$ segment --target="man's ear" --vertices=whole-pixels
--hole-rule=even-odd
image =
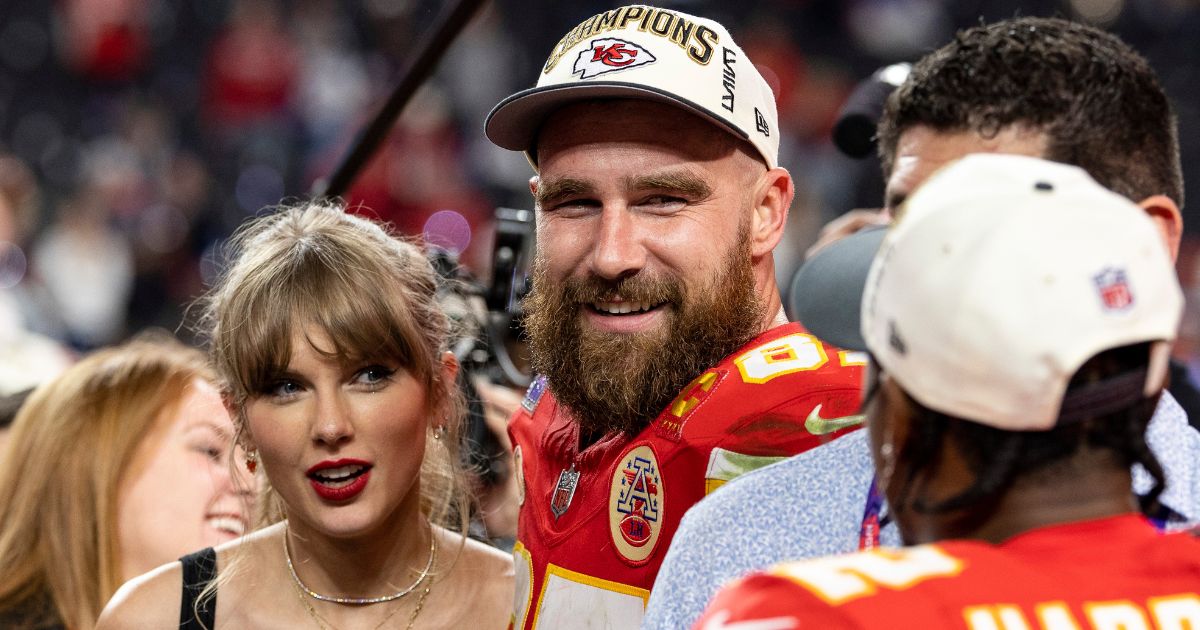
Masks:
[[[1169,196],[1158,194],[1141,201],[1138,205],[1143,208],[1154,222],[1161,235],[1173,262],[1177,260],[1183,227],[1183,223],[1181,213],[1176,203]]]
[[[540,180],[538,175],[530,176],[529,183],[529,187],[531,194],[536,199],[538,187],[539,187]]]
[[[770,254],[782,238],[787,221],[788,214],[794,195],[794,183],[788,171],[780,166],[766,171],[760,178],[753,201],[751,221],[751,245],[752,255],[756,258]]]

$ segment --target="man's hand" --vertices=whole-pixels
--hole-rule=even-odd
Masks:
[[[855,209],[847,212],[826,224],[820,231],[816,242],[806,250],[805,259],[810,258],[824,247],[845,237],[855,233],[866,227],[889,224],[892,218],[891,213],[886,207],[882,209]]]

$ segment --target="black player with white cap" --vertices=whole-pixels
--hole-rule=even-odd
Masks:
[[[1079,168],[1021,155],[969,155],[935,174],[900,207],[865,276],[843,267],[824,267],[822,287],[800,284],[818,298],[840,292],[861,304],[836,318],[811,317],[805,322],[814,333],[872,354],[864,409],[879,483],[909,548],[785,563],[747,578],[720,592],[696,628],[768,625],[774,628],[1029,628],[1190,627],[1200,622],[1200,543],[1188,534],[1162,535],[1143,517],[1129,492],[1132,464],[1141,464],[1156,480],[1153,502],[1164,480],[1143,436],[1165,382],[1168,349],[1180,320],[1183,298],[1169,254],[1152,221],[1137,205],[1099,185]]]

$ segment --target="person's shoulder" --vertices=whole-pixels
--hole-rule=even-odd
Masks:
[[[765,571],[763,575],[776,580],[779,585],[785,584],[796,593],[803,592],[810,600],[830,607],[864,609],[885,608],[922,593],[926,584],[933,581],[958,580],[970,565],[961,550],[942,543],[903,548],[880,548],[853,553],[780,563]]]
[[[803,329],[799,324],[789,323],[768,330],[742,348],[727,357],[721,362],[738,375],[740,384],[756,390],[786,393],[793,391],[793,385],[804,384],[809,389],[835,390],[859,390],[866,358],[863,353],[840,350],[823,342]]]
[[[471,607],[459,610],[467,618],[459,617],[453,620],[455,625],[461,625],[469,619],[472,625],[480,628],[501,627],[510,621],[515,587],[515,575],[513,559],[511,555],[493,547],[442,529],[440,540],[446,545],[461,545],[451,575],[452,586],[450,590],[458,600],[471,602]]]
[[[1146,444],[1158,460],[1166,475],[1168,483],[1157,501],[1177,515],[1181,523],[1189,525],[1200,525],[1200,433],[1191,425],[1184,411],[1169,392],[1164,391],[1146,430]],[[1133,488],[1138,495],[1146,495],[1153,484],[1152,477],[1141,467],[1136,465],[1133,469]]]
[[[473,570],[492,576],[498,579],[503,578],[512,579],[514,575],[512,555],[504,552],[494,547],[466,537],[462,550],[463,558]],[[448,536],[458,536],[458,534],[448,532]]]
[[[926,584],[941,580],[955,580],[964,573],[967,563],[946,545],[932,544],[898,549],[880,549],[777,564],[766,570],[751,574],[723,588],[714,599],[697,627],[722,627],[726,624],[772,621],[777,627],[810,628],[846,628],[877,627],[878,620],[888,620],[888,627],[905,628],[947,627],[937,594],[925,590]]]
[[[853,504],[856,509],[860,508],[874,471],[864,431],[853,431],[820,446],[783,459],[775,463],[738,475],[710,494],[685,514],[685,520],[708,520],[723,515],[738,514],[740,519],[746,514],[764,510],[777,511],[783,503],[816,503]],[[753,506],[752,510],[743,509]]]
[[[738,476],[711,493],[685,513],[671,544],[672,552],[678,554],[690,549],[689,555],[717,556],[721,562],[739,565],[741,572],[789,558],[810,557],[849,551],[856,540],[861,513],[873,474],[873,468],[863,432],[855,432],[822,446]],[[787,536],[778,535],[779,531],[792,532]],[[738,553],[725,553],[738,548]]]
[[[450,574],[456,582],[478,592],[491,591],[497,588],[508,590],[507,599],[511,599],[511,594],[515,577],[514,565],[512,555],[486,544],[438,526],[437,531],[439,548],[438,553],[439,557],[445,555],[451,565]]]
[[[719,590],[695,625],[696,629],[747,627],[791,628],[819,628],[830,630],[857,628],[853,620],[835,605],[820,599],[787,578],[765,572],[757,572],[734,581]]]
[[[178,560],[132,579],[120,587],[103,610],[96,625],[96,630],[114,630],[173,627],[179,624],[182,587],[182,565]]]
[[[685,440],[703,444],[711,440],[735,446],[739,444],[779,455],[790,455],[814,447],[838,431],[843,432],[862,423],[858,411],[862,376],[862,358],[825,345],[792,323],[769,330],[700,375],[683,389],[670,408],[675,417],[666,419]]]

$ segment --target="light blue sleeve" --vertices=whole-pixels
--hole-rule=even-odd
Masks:
[[[735,578],[779,562],[856,551],[864,506],[873,471],[865,431],[860,430],[817,448],[735,479],[690,509],[681,520],[652,590],[642,628],[652,630],[677,630],[691,628],[720,586]],[[899,542],[894,530],[881,532],[883,542]]]
[[[1185,519],[1183,523],[1171,523],[1170,527],[1190,527],[1200,524],[1200,433],[1190,425],[1185,412],[1169,392],[1164,391],[1146,432],[1146,442],[1164,469],[1167,484],[1164,492],[1160,497],[1160,502]],[[1134,492],[1145,495],[1152,486],[1152,478],[1140,465],[1133,468]]]

